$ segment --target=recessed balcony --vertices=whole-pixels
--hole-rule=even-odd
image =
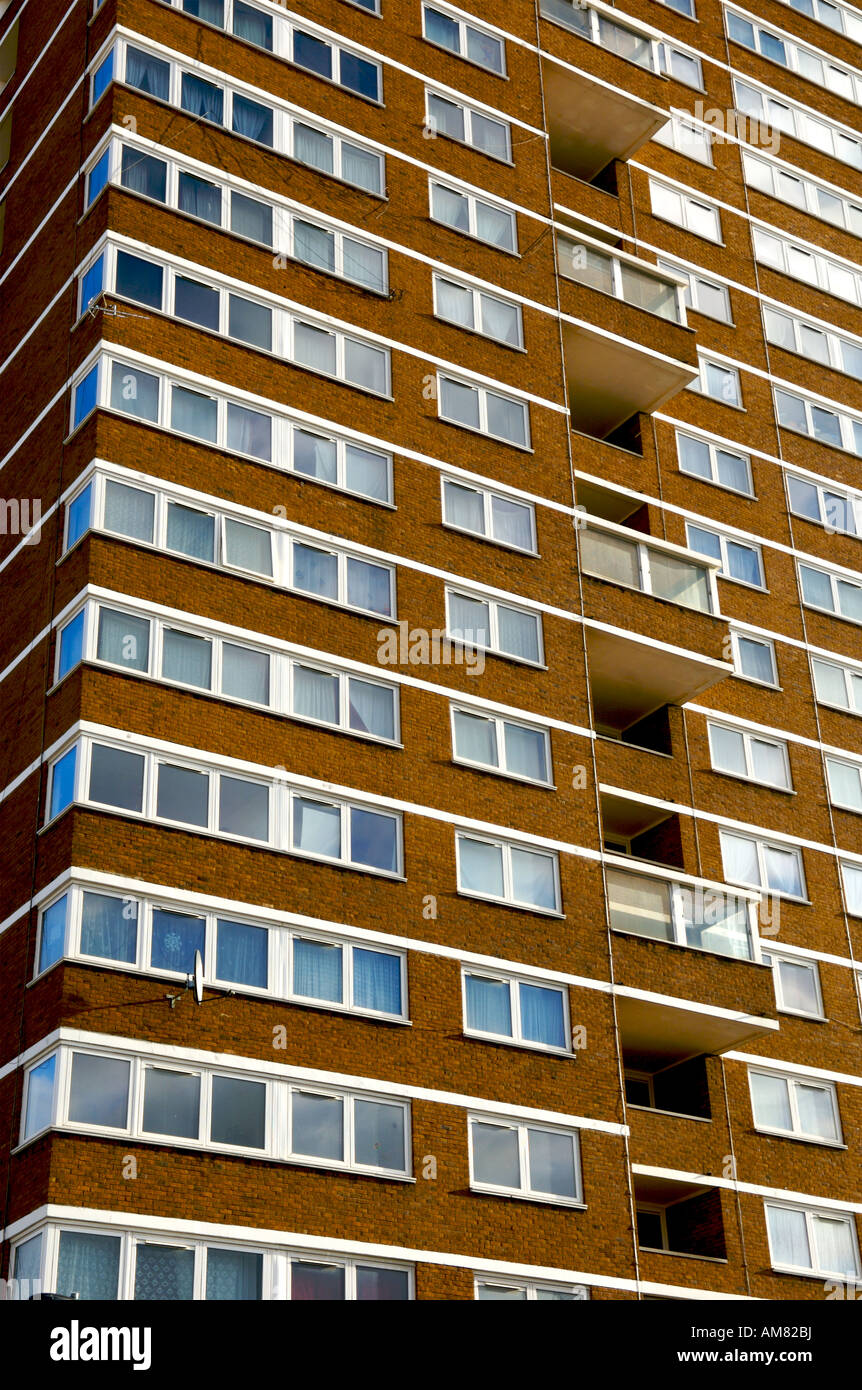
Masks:
[[[662,706],[688,701],[731,673],[732,667],[723,657],[727,628],[718,608],[715,563],[688,550],[609,521],[581,513],[578,528],[590,681],[597,723],[620,733]]]
[[[553,164],[585,180],[593,179],[612,159],[630,159],[668,119],[656,31],[602,3],[584,5],[568,0],[540,0],[542,60]],[[645,94],[637,97],[632,91],[633,66],[640,69],[638,87]],[[587,53],[586,43],[602,51]]]
[[[653,413],[693,380],[698,372],[694,330],[687,325],[683,281],[671,274],[585,234],[557,231],[557,245],[569,403],[573,429],[604,439],[635,413]]]

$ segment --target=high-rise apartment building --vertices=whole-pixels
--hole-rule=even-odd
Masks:
[[[842,0],[515,0],[497,7],[466,0],[0,0],[0,270],[3,410],[0,653],[0,1178],[3,1267],[14,1287],[96,1299],[503,1300],[816,1299],[861,1280],[859,1162],[862,1139],[862,641],[862,11]]]

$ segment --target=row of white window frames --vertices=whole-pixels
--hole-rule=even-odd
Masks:
[[[13,1248],[12,1268],[15,1285],[11,1295],[23,1300],[44,1290],[83,1300],[187,1301],[196,1300],[239,1301],[408,1301],[415,1297],[414,1267],[376,1259],[349,1258],[335,1253],[262,1249],[247,1245],[197,1241],[165,1231],[157,1236],[49,1224],[32,1236],[25,1235]],[[475,1299],[491,1301],[585,1301],[589,1296],[585,1286],[544,1284],[484,1276],[473,1281]]]
[[[407,1020],[407,952],[382,949],[335,935],[252,921],[153,899],[113,894],[75,885],[40,910],[37,975],[65,957],[109,962],[149,973],[187,979],[193,971],[196,952],[200,952],[206,984],[373,1016]],[[564,1053],[570,1050],[567,993],[564,987],[463,967],[464,1031]]]
[[[184,557],[272,580],[281,587],[376,616],[393,617],[396,608],[395,567],[365,560],[330,546],[325,548],[283,532],[276,532],[211,511],[197,508],[154,491],[99,476],[70,500],[67,510],[67,550],[92,527]],[[448,635],[453,641],[540,665],[543,655],[541,615],[510,604],[448,589]],[[444,488],[444,516],[460,522],[484,520],[493,525],[506,522],[508,499],[445,481]]]
[[[212,693],[319,724],[394,743],[400,734],[399,688],[310,661],[289,657],[268,649],[205,634],[195,628],[147,617],[109,605],[89,602],[64,625],[59,634],[57,677],[59,681],[82,660],[94,661],[129,672]],[[550,786],[552,776],[548,730],[452,705],[452,738],[454,759]]]
[[[404,1177],[412,1176],[410,1103],[379,1095],[272,1079],[258,1080],[217,1068],[177,1064],[167,1065],[141,1058],[130,1058],[63,1045],[26,1072],[22,1143],[53,1127],[128,1136],[138,1140],[174,1139],[189,1147],[236,1151],[275,1161]],[[510,1195],[529,1195],[567,1205],[582,1204],[578,1131],[573,1129],[470,1116],[467,1123],[471,1186]]]
[[[281,780],[232,774],[201,762],[194,763],[82,736],[51,764],[48,797],[48,821],[76,802],[267,846],[287,852],[395,877],[403,876],[403,819],[401,813],[390,813],[340,799],[307,794]],[[469,894],[534,910],[558,913],[560,909],[559,863],[556,853],[530,849],[508,841],[456,833],[459,890]]]

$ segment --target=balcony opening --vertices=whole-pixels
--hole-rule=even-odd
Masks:
[[[619,198],[618,167],[618,161],[612,160],[589,181],[589,182],[598,189],[616,198]]]
[[[632,453],[643,456],[642,419],[639,411],[610,432],[605,438],[605,442]]]
[[[630,1105],[705,1120],[712,1119],[705,1057],[701,1055],[654,1070],[645,1070],[626,1064],[624,1078],[626,1102]]]
[[[658,1195],[669,1196],[667,1191],[657,1194],[647,1187],[645,1197],[639,1183],[635,1185],[638,1245],[640,1249],[720,1260],[727,1259],[720,1196],[713,1188],[662,1203],[648,1198]],[[668,1183],[667,1188],[685,1189],[687,1185],[680,1183]]]
[[[633,746],[668,756],[672,754],[670,711],[668,706],[664,706],[644,718],[631,725],[620,733],[620,740]]]
[[[669,813],[630,797],[603,790],[600,796],[603,836],[604,841],[627,846],[625,852],[633,858],[669,868],[685,871],[684,854],[680,816],[676,813]]]

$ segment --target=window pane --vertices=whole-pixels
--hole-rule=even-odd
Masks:
[[[156,813],[158,817],[204,828],[208,823],[209,775],[192,769],[164,763],[159,765]]]
[[[187,277],[178,275],[175,279],[174,288],[174,298],[175,312],[178,317],[218,333],[220,323],[220,299],[218,290]]]
[[[158,310],[162,308],[163,283],[164,273],[162,267],[118,249],[116,267],[116,289],[118,296],[125,297]]]
[[[272,207],[237,192],[231,192],[231,230],[235,233],[270,248],[273,244]]]
[[[262,784],[223,775],[219,782],[219,829],[224,832],[262,841],[269,840],[269,788]]]
[[[469,206],[467,198],[461,194],[438,184],[432,184],[431,197],[432,217],[437,220],[459,231],[469,232]]]
[[[501,652],[537,663],[540,659],[538,622],[534,615],[499,605],[498,610],[499,643]]]
[[[465,385],[443,376],[440,380],[440,412],[446,418],[471,428],[480,429],[480,400],[478,391],[473,387]]]
[[[350,807],[350,857],[353,862],[388,872],[398,872],[398,846],[397,823],[394,817],[373,812],[356,807]]]
[[[329,599],[338,600],[338,561],[337,556],[297,542],[293,546],[293,583],[296,588]]]
[[[496,540],[527,550],[533,550],[533,512],[530,506],[512,501],[508,499],[494,495],[491,500],[492,532]]]
[[[407,1271],[374,1266],[358,1266],[356,1270],[356,1301],[409,1301],[409,1277]]]
[[[272,350],[272,309],[231,293],[229,297],[229,324],[228,331],[230,336],[254,346],[267,350]]]
[[[56,1292],[64,1296],[87,1300],[117,1300],[121,1250],[121,1237],[65,1230],[60,1232]]]
[[[388,352],[371,347],[348,338],[345,342],[345,380],[364,389],[383,394],[388,390]]]
[[[440,317],[461,327],[471,329],[475,327],[473,295],[471,291],[439,276],[435,280],[437,311]]]
[[[82,660],[85,616],[85,611],[81,610],[75,617],[62,628],[59,638],[58,678],[61,679]]]
[[[293,58],[295,63],[323,77],[332,78],[332,51],[329,45],[315,37],[295,29],[293,37]]]
[[[767,645],[752,639],[738,637],[739,658],[741,671],[750,678],[772,684],[775,678],[771,648]]]
[[[756,844],[753,840],[723,832],[720,836],[725,877],[731,882],[737,882],[755,887],[761,886],[760,873]]]
[[[306,323],[297,322],[294,326],[294,358],[300,364],[308,367],[314,371],[335,376],[337,365],[337,343],[336,334],[313,327]]]
[[[71,548],[89,528],[91,524],[92,504],[93,495],[92,484],[88,484],[68,505],[67,512],[67,548]]]
[[[296,159],[326,173],[334,173],[334,144],[332,138],[324,133],[297,121],[293,126],[293,152]]]
[[[293,991],[300,996],[338,1003],[343,1002],[343,951],[341,946],[298,938],[293,940]]]
[[[179,210],[215,225],[221,225],[221,189],[216,185],[198,177],[180,171],[179,178],[178,203]]]
[[[839,1137],[836,1125],[832,1091],[825,1087],[797,1083],[795,1089],[800,1123],[803,1133],[837,1141]]]
[[[401,989],[401,958],[392,954],[353,947],[353,1003],[355,1007],[396,1015],[402,1014]]]
[[[772,891],[800,897],[805,895],[800,862],[795,852],[783,850],[767,844],[764,848],[764,857],[767,885]]]
[[[215,521],[213,516],[195,510],[177,503],[170,502],[168,506],[166,543],[168,548],[193,558],[212,562],[214,558],[215,542]]]
[[[291,1096],[292,1151],[298,1154],[342,1161],[344,1157],[343,1121],[343,1102],[341,1098],[296,1091]]]
[[[493,246],[513,251],[516,245],[515,216],[508,211],[476,200],[476,233],[477,237]]]
[[[274,113],[271,107],[252,100],[234,92],[232,121],[233,131],[251,140],[272,147],[274,140]]]
[[[391,571],[384,567],[348,557],[347,564],[347,602],[354,606],[386,616],[391,615]]]
[[[140,812],[142,808],[144,771],[144,756],[97,744],[92,747],[89,793],[90,800],[122,809]]]
[[[754,777],[770,785],[785,786],[789,785],[784,750],[780,745],[754,738],[751,741],[751,747]]]
[[[493,720],[458,710],[453,714],[453,732],[456,757],[461,758],[487,766],[499,767],[500,761],[497,740],[496,726]]]
[[[511,851],[513,891],[515,900],[536,907],[555,910],[557,905],[554,862],[550,856],[538,854],[513,847]]]
[[[500,846],[461,836],[457,841],[460,886],[462,890],[502,898],[504,894],[503,863],[503,852]]]
[[[227,414],[227,448],[270,462],[272,458],[272,418],[267,414],[229,403]]]
[[[65,895],[42,912],[40,932],[39,972],[43,971],[56,961],[62,957],[65,947],[65,934],[67,914],[67,896]]]
[[[339,722],[339,677],[311,668],[293,665],[293,713],[334,725]]]
[[[508,982],[470,974],[465,976],[466,1022],[468,1027],[479,1031],[507,1037],[513,1037],[511,1002],[511,990]]]
[[[145,1073],[144,1102],[142,1127],[145,1132],[197,1139],[199,1135],[201,1079],[199,1075],[147,1066]]]
[[[166,201],[167,179],[167,166],[166,161],[141,153],[124,146],[122,153],[121,183],[125,188],[163,203]]]
[[[235,35],[270,51],[273,49],[273,21],[271,17],[253,8],[241,0],[235,0],[233,14],[233,30]],[[218,0],[219,5],[223,0]]]
[[[335,240],[333,234],[312,224],[297,220],[294,224],[294,253],[297,259],[311,265],[331,272],[335,271]]]
[[[518,1136],[517,1129],[474,1121],[471,1126],[474,1181],[516,1189],[521,1186]]]
[[[405,1113],[402,1107],[373,1101],[357,1099],[354,1103],[355,1147],[355,1162],[397,1171],[405,1171]]]
[[[270,696],[270,657],[266,654],[224,642],[222,650],[222,693],[258,704],[268,705]]]
[[[459,27],[456,21],[429,6],[424,6],[424,19],[425,35],[428,40],[448,49],[457,55],[460,51],[460,38]]]
[[[64,754],[53,766],[51,773],[51,797],[49,818],[56,816],[73,801],[75,794],[75,783],[77,763],[77,745]]]
[[[578,1196],[573,1143],[571,1136],[535,1129],[528,1129],[528,1138],[530,1177],[530,1188],[535,1191],[573,1199]]]
[[[217,946],[216,975],[218,979],[259,988],[266,988],[268,984],[268,945],[269,935],[266,929],[228,920],[219,919],[217,926]]]
[[[157,1244],[150,1245],[139,1243],[136,1250],[136,1272],[134,1297],[136,1301],[190,1301],[194,1296],[194,1251]]]
[[[306,800],[298,797],[293,800],[294,821],[293,845],[296,849],[333,858],[341,858],[341,807]]]
[[[508,723],[504,723],[507,771],[542,781],[547,781],[548,775],[546,763],[546,740],[543,732]]]
[[[153,494],[108,479],[105,484],[104,521],[106,529],[134,539],[152,543],[154,531],[155,499]]]
[[[100,607],[99,616],[97,651],[98,659],[131,670],[145,672],[149,669],[150,624],[148,620]]]
[[[804,1212],[786,1208],[766,1205],[766,1215],[773,1260],[775,1264],[793,1266],[800,1268],[810,1268],[812,1263],[809,1246]]]
[[[115,1128],[126,1128],[128,1121],[130,1063],[119,1059],[100,1057],[85,1053],[73,1053],[68,1116],[70,1121]]]
[[[223,124],[224,106],[224,94],[218,86],[190,73],[183,71],[181,81],[181,103],[182,109],[197,117],[200,117],[219,124]]]
[[[28,1138],[50,1125],[52,1117],[54,1088],[57,1058],[55,1054],[29,1071],[27,1085],[27,1106],[23,1137]]]
[[[134,369],[114,361],[112,368],[111,391],[111,407],[122,412],[150,422],[158,421],[159,405],[159,378],[153,375]]]
[[[334,441],[302,430],[293,430],[293,466],[295,470],[304,474],[332,484],[337,484],[337,449]]]
[[[525,447],[527,443],[527,415],[525,406],[521,403],[488,391],[486,398],[487,406],[488,430],[492,435]]]
[[[206,1300],[258,1301],[262,1299],[263,1267],[263,1255],[252,1252],[218,1249],[209,1247],[207,1251],[207,1269]]]
[[[340,56],[340,77],[341,85],[357,93],[374,100],[379,100],[380,73],[377,65],[342,49]]]
[[[477,490],[444,480],[444,494],[445,518],[448,523],[479,535],[485,535],[485,512],[483,494]]]
[[[353,445],[348,445],[346,449],[345,476],[345,487],[349,490],[380,501],[391,501],[391,494],[389,462],[387,457]]]
[[[210,1137],[212,1141],[260,1149],[266,1146],[266,1084],[236,1078],[215,1075],[212,1081],[212,1103]]]
[[[291,1261],[291,1299],[305,1301],[341,1301],[345,1299],[345,1275],[343,1267],[339,1266],[318,1264],[308,1261]]]
[[[272,577],[272,541],[270,533],[262,528],[235,521],[231,519],[225,519],[225,563],[237,568]]]
[[[203,958],[205,948],[205,919],[155,908],[152,921],[151,967],[189,975],[194,971],[195,954],[198,950]]]
[[[212,644],[209,640],[166,628],[164,633],[163,644],[162,674],[165,679],[176,681],[203,689],[210,689],[212,682]]]
[[[847,1219],[834,1219],[814,1213],[812,1221],[818,1268],[825,1272],[838,1273],[855,1278],[859,1272],[856,1244],[853,1233],[854,1228]]]
[[[816,967],[798,964],[787,960],[781,960],[775,963],[779,975],[782,1003],[787,1008],[817,1015],[821,1013],[818,995]]]
[[[715,769],[743,777],[747,776],[744,736],[740,733],[717,725],[709,725],[709,737],[712,754],[712,764]]]
[[[720,449],[716,449],[716,458],[718,479],[724,486],[750,494],[751,488],[748,461],[743,457]]]
[[[750,1076],[753,1101],[755,1124],[791,1132],[793,1126],[789,1096],[788,1083],[783,1078],[752,1072]]]
[[[392,690],[355,678],[350,678],[348,684],[349,706],[349,723],[351,729],[391,740],[395,738],[395,694]]]
[[[124,899],[85,891],[83,895],[80,941],[81,954],[135,964],[137,957],[138,903],[131,899]]]
[[[558,990],[521,983],[519,987],[522,1035],[525,1040],[560,1048],[566,1048],[565,1012],[563,994]]]

